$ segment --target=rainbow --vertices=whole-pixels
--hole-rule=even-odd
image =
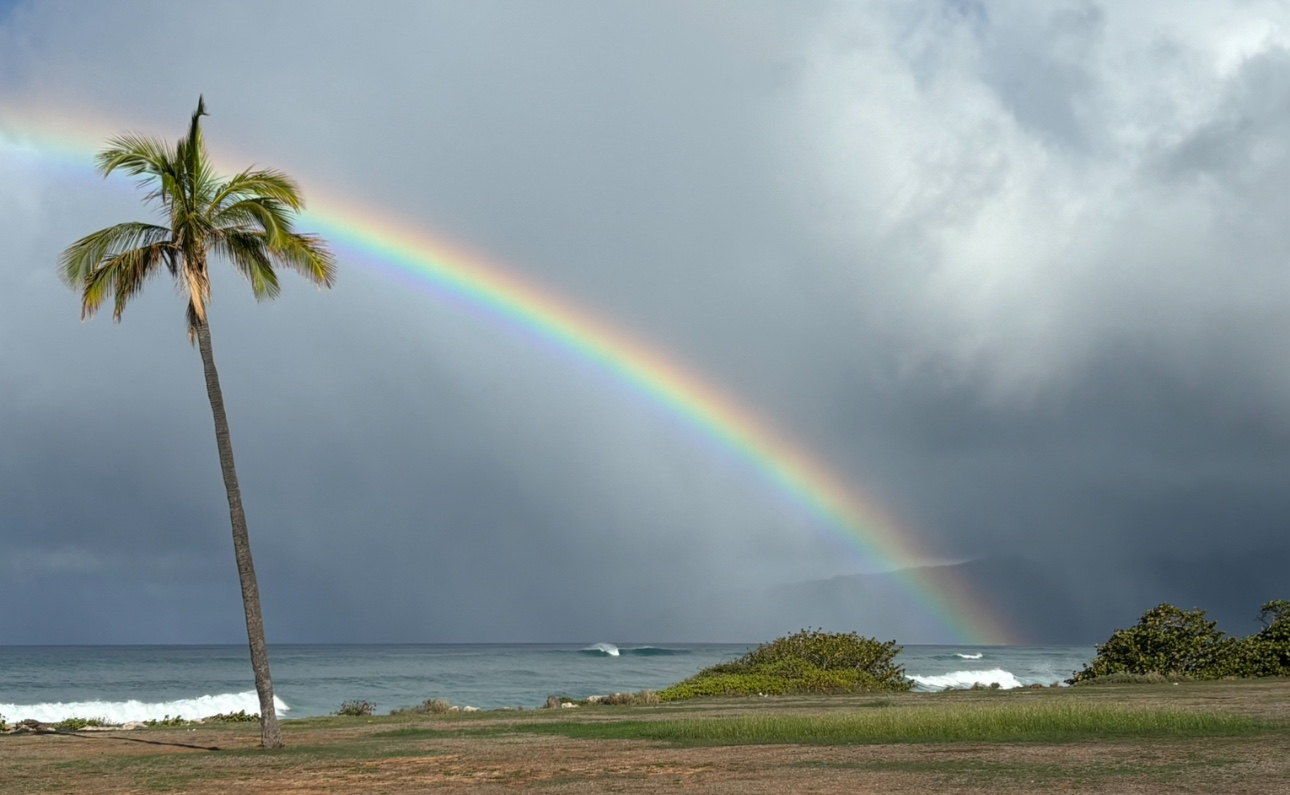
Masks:
[[[732,452],[763,480],[807,510],[817,526],[858,553],[870,566],[893,570],[911,599],[938,623],[952,643],[1008,644],[1012,635],[967,583],[933,579],[918,562],[936,558],[910,529],[901,526],[873,500],[842,480],[809,452],[672,359],[578,307],[470,251],[410,224],[398,222],[382,208],[347,203],[311,192],[307,228],[360,254],[375,270],[399,275],[453,301],[482,311],[486,315],[569,356],[590,363],[656,405],[684,421],[712,443]],[[26,110],[17,120],[0,114],[0,144],[27,148],[82,174],[89,172],[91,157],[109,136],[129,126],[92,123]]]

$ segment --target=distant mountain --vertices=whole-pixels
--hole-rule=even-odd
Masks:
[[[1164,601],[1185,608],[1201,607],[1228,634],[1243,635],[1257,630],[1258,606],[1271,599],[1290,598],[1290,547],[1286,546],[1204,558],[1164,557],[1132,561],[1041,560],[1019,557],[997,557],[919,569],[918,576],[946,586],[969,582],[974,603],[987,610],[1022,644],[1091,644],[1105,641],[1115,629],[1132,625],[1144,611]],[[696,603],[673,607],[643,622],[641,630],[652,637],[736,640],[768,639],[809,626],[913,643],[945,642],[943,627],[927,618],[923,605],[914,602],[905,581],[909,571],[861,574],[715,594]]]

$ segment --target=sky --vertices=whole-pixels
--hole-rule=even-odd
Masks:
[[[284,169],[321,201],[460,247],[659,354],[799,448],[883,518],[850,539],[700,424],[602,367],[404,273],[351,241],[333,241],[341,270],[330,292],[286,275],[280,299],[258,305],[232,269],[216,269],[210,318],[271,642],[750,641],[716,619],[749,592],[845,575],[1006,557],[1049,572],[1076,604],[1095,603],[1128,623],[1158,600],[1150,572],[1216,560],[1235,589],[1243,562],[1287,554],[1290,490],[1290,9],[1278,2],[738,2],[122,2],[2,1],[0,5],[0,576],[0,643],[234,643],[244,637],[227,517],[198,356],[185,337],[183,301],[159,278],[114,325],[108,313],[80,323],[78,296],[56,278],[58,253],[91,230],[148,216],[128,178],[93,175],[92,152],[126,129],[176,139],[203,94],[207,143],[228,172],[253,164]],[[977,641],[959,619],[990,602],[930,600],[916,583],[902,597],[854,606],[852,632],[882,624],[904,642]],[[900,554],[880,554],[862,543],[869,532],[895,533]]]

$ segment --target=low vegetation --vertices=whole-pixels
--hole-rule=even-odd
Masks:
[[[376,705],[374,702],[354,699],[356,700],[348,700],[342,703],[335,714],[339,716],[348,716],[353,717],[370,716],[375,713]]]
[[[1138,681],[1176,681],[1250,677],[1290,676],[1290,601],[1278,600],[1263,604],[1259,616],[1264,626],[1260,632],[1243,638],[1227,636],[1200,609],[1184,610],[1166,603],[1147,611],[1132,628],[1115,630],[1106,643],[1097,646],[1097,656],[1070,680],[1068,684],[1081,684],[1114,678],[1118,681],[1128,681],[1125,677],[1146,677]]]
[[[427,699],[422,702],[415,705],[392,709],[389,715],[420,714],[442,714],[454,711],[454,706],[448,701],[441,699]]]
[[[852,633],[828,633],[818,630],[806,629],[762,645],[736,660],[712,666],[685,680],[658,692],[661,701],[675,701],[700,697],[851,693],[881,691],[907,691],[913,687],[895,658],[903,650],[894,641],[882,642]]]
[[[249,713],[244,710],[240,710],[236,712],[220,713],[202,719],[202,723],[250,723],[257,722],[261,719],[259,713]]]
[[[197,721],[187,719],[180,715],[172,716],[167,714],[160,719],[149,719],[142,722],[144,726],[153,727],[179,727],[196,725]]]
[[[259,722],[261,716],[257,713],[249,713],[244,710],[240,710],[235,712],[219,713],[198,719],[188,719],[180,715],[173,716],[167,715],[160,719],[153,719],[142,721],[143,725],[150,727],[188,727],[206,724],[227,723],[248,723]]]
[[[71,717],[57,723],[56,728],[61,731],[77,731],[86,728],[97,728],[106,726],[107,722],[103,719],[99,718],[89,718]]]
[[[568,721],[527,724],[516,729],[526,732],[563,735],[571,738],[661,741],[681,745],[809,744],[828,745],[935,743],[1089,742],[1125,738],[1181,738],[1242,735],[1269,731],[1273,726],[1251,717],[1166,709],[1138,709],[1106,704],[1049,701],[988,703],[940,702],[930,707],[893,709],[890,701],[879,701],[852,711],[820,715],[763,713],[700,719],[597,721]]]
[[[606,695],[588,699],[586,703],[592,703],[610,706],[639,706],[657,704],[661,701],[658,692],[651,690],[642,690],[632,693],[625,693],[617,692]]]

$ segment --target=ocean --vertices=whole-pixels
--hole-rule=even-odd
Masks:
[[[344,700],[373,701],[380,713],[433,698],[484,709],[541,707],[549,694],[583,700],[590,695],[664,688],[716,663],[738,657],[758,644],[593,644],[275,645],[269,651],[280,715],[286,719],[333,714]],[[220,713],[259,710],[246,646],[0,646],[0,715],[10,722],[26,719],[54,722],[70,717],[99,718],[113,724],[177,716],[192,719]],[[997,683],[1003,688],[1055,683],[1068,678],[1095,655],[1092,646],[921,646],[906,646],[897,659],[919,691]]]

